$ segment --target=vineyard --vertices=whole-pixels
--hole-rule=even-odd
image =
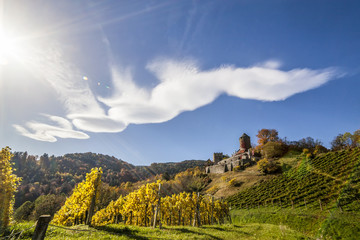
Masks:
[[[200,226],[204,224],[222,223],[226,218],[230,218],[229,212],[229,208],[226,202],[219,200],[215,201],[213,197],[207,196],[203,196],[198,193],[188,193],[184,192],[167,196],[161,194],[161,181],[150,183],[143,185],[137,190],[132,192],[125,197],[121,196],[115,201],[113,201],[105,208],[98,211],[93,215],[99,192],[102,170],[95,168],[86,176],[86,180],[79,184],[74,190],[73,194],[66,200],[65,204],[55,215],[52,224],[70,226],[86,223],[95,226],[100,226],[110,224],[124,223],[128,225],[147,226],[165,225],[169,226],[174,225],[187,225]]]
[[[268,181],[259,184],[228,198],[228,202],[233,206],[240,208],[257,208],[261,206],[273,206],[275,205],[283,207],[313,207],[322,208],[326,206],[329,208],[336,207],[342,210],[353,211],[360,210],[360,148],[354,148],[352,149],[344,150],[322,154],[316,156],[308,155],[302,155],[297,158],[299,162],[298,166]]]

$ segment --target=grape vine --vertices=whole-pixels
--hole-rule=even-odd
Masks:
[[[74,225],[85,222],[89,216],[90,208],[95,195],[95,202],[98,196],[101,183],[102,168],[93,168],[90,173],[87,174],[85,180],[77,185],[74,190],[72,194],[66,201],[64,205],[60,210],[56,213],[52,222],[59,225],[68,225],[66,226]]]

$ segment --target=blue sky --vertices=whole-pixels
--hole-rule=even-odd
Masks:
[[[332,139],[339,133],[352,132],[360,128],[360,64],[360,3],[356,1],[282,1],[278,0],[232,1],[17,1],[4,0],[0,5],[0,146],[9,146],[15,151],[27,151],[31,154],[61,155],[74,152],[92,152],[112,155],[135,165],[147,165],[151,163],[211,158],[213,152],[233,153],[238,147],[238,139],[245,131],[255,143],[257,131],[263,128],[276,128],[281,136],[293,141],[310,136],[321,141],[329,148]]]

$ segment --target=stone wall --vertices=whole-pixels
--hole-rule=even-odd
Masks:
[[[218,163],[218,164],[206,167],[205,173],[223,173],[229,171],[233,171],[236,166],[242,166],[246,164],[247,163],[251,163],[251,159],[244,156],[242,157],[244,158],[238,158],[240,157],[237,156],[226,159],[225,159]]]
[[[214,166],[210,166],[206,167],[206,173],[224,173],[225,171],[225,165],[212,165]]]

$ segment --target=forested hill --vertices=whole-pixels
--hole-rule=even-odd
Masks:
[[[208,161],[200,160],[185,160],[181,162],[154,163],[153,163],[149,166],[136,166],[138,172],[139,171],[148,176],[166,173],[170,175],[174,175],[178,173],[182,172],[190,168],[198,167],[202,167],[206,165]]]
[[[66,154],[63,156],[49,156],[45,154],[39,157],[27,154],[27,152],[15,152],[12,160],[15,164],[15,174],[23,179],[16,195],[16,200],[15,207],[19,206],[26,201],[33,201],[42,194],[69,194],[77,183],[81,182],[93,167],[102,167],[103,170],[102,181],[112,186],[119,186],[124,182],[134,182],[146,179],[152,176],[165,173],[174,174],[184,171],[188,168],[205,165],[206,161],[198,160],[189,160],[177,163],[154,163],[149,166],[135,166],[119,159],[107,155],[91,153],[80,153]]]

